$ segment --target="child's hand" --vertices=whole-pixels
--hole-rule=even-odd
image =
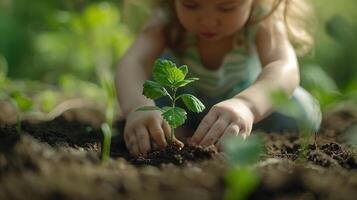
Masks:
[[[166,121],[162,117],[160,111],[141,112],[143,111],[133,111],[128,115],[124,131],[124,138],[127,148],[131,155],[135,156],[144,155],[149,152],[152,148],[150,141],[152,139],[155,144],[161,149],[165,148],[167,146],[167,142],[165,138],[170,138],[171,131],[170,127]],[[174,142],[181,146],[183,146],[182,142],[174,138]]]
[[[207,115],[203,119],[191,139],[191,143],[194,144],[204,146],[216,145],[219,150],[223,150],[222,147],[222,142],[225,137],[230,136],[235,136],[239,135],[245,138],[249,135],[252,129],[254,118],[253,113],[243,100],[237,98],[233,98],[221,102],[213,106]]]

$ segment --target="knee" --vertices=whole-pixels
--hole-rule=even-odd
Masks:
[[[316,132],[319,130],[321,123],[322,119],[322,115],[320,105],[318,101],[309,93],[304,89],[300,87],[294,91],[293,96],[293,100],[298,104],[301,109],[302,116],[301,123],[301,128],[305,130]]]

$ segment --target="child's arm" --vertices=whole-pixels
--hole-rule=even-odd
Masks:
[[[150,79],[152,65],[157,57],[158,58],[163,50],[165,44],[162,36],[163,26],[155,22],[149,22],[139,34],[132,45],[121,59],[117,67],[116,82],[117,94],[123,114],[125,117],[134,109],[143,105],[154,105],[154,102],[142,95],[142,88],[144,81]]]
[[[126,119],[126,123],[124,133],[124,138],[128,149],[132,155],[146,154],[151,149],[150,142],[151,137],[160,148],[166,146],[165,134],[170,134],[170,130],[169,126],[162,118],[160,112],[136,112],[135,110],[139,107],[146,105],[154,105],[154,102],[142,95],[142,89],[144,81],[150,78],[151,69],[155,59],[159,57],[165,47],[165,43],[163,33],[164,24],[156,18],[152,18],[145,26],[133,44],[121,60],[117,68],[116,83],[117,94],[121,109]]]
[[[270,101],[272,92],[277,91],[281,91],[290,96],[299,84],[300,80],[299,69],[296,55],[294,50],[288,39],[285,27],[281,21],[271,21],[267,20],[267,22],[262,24],[261,25],[258,30],[256,40],[257,48],[261,63],[263,68],[255,83],[244,91],[236,96],[236,98],[246,101],[253,113],[254,117],[254,122],[258,122],[272,112],[272,104]]]
[[[270,96],[273,91],[282,91],[291,95],[299,83],[299,70],[296,55],[288,39],[283,23],[266,19],[259,27],[256,38],[257,49],[263,68],[261,73],[254,84],[231,99],[226,100],[216,104],[204,118],[197,129],[192,139],[192,143],[204,146],[215,144],[220,147],[223,136],[240,134],[245,137],[249,135],[252,129],[253,122],[259,121],[272,112],[273,107],[270,101]]]

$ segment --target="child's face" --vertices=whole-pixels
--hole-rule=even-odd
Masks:
[[[198,35],[200,39],[211,41],[215,41],[231,36],[241,29],[245,24],[249,17],[252,5],[252,0],[175,0],[175,5],[178,18],[180,22],[187,31]]]

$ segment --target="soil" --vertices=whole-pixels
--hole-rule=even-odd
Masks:
[[[111,158],[107,164],[103,165],[100,157],[101,145],[103,138],[100,129],[81,120],[67,118],[63,115],[53,120],[39,123],[31,123],[25,120],[22,124],[22,132],[18,134],[14,125],[0,124],[0,199],[181,199],[223,199],[228,186],[224,176],[230,168],[223,155],[219,153],[213,148],[208,148],[186,145],[181,149],[176,146],[170,146],[164,150],[156,150],[149,153],[147,157],[132,158],[125,147],[122,136],[123,122],[116,123],[116,133],[112,138]],[[357,113],[350,109],[342,109],[326,114],[320,131],[306,142],[300,136],[287,133],[256,133],[263,137],[265,144],[265,152],[260,158],[259,162],[250,168],[255,169],[260,178],[259,184],[252,192],[248,194],[247,199],[357,199],[357,154],[353,146],[347,144],[345,135],[357,126]]]

